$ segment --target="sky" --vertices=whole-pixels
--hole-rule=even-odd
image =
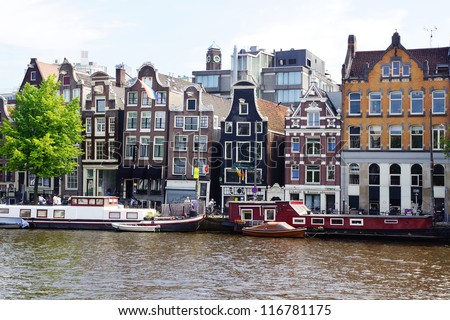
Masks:
[[[145,62],[150,61],[162,73],[177,76],[191,76],[193,71],[205,70],[205,58],[208,47],[214,42],[222,49],[222,69],[229,69],[234,45],[239,49],[257,46],[270,52],[274,50],[307,49],[324,61],[327,70],[333,80],[340,84],[340,71],[346,54],[348,35],[355,35],[357,42],[357,51],[384,50],[390,45],[392,35],[395,31],[399,32],[403,46],[409,49],[450,46],[450,2],[445,0],[416,1],[392,0],[365,1],[361,0],[274,0],[228,0],[224,1],[200,0],[173,0],[169,1],[147,0],[17,0],[2,2],[0,20],[0,94],[20,86],[28,63],[33,58],[49,63],[66,58],[72,63],[80,62],[82,49],[88,51],[89,60],[106,67],[109,74],[115,77],[115,66],[122,63],[130,66],[133,73]]]

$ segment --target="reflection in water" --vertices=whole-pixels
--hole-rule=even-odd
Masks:
[[[91,231],[25,230],[0,230],[0,270],[0,299],[201,299],[450,299],[450,246],[407,243],[385,243],[381,242],[308,239],[266,239],[216,233],[128,233]]]

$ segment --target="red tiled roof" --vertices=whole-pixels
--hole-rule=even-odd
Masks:
[[[258,98],[256,102],[258,110],[262,116],[267,117],[268,121],[268,129],[275,132],[284,133],[285,115],[288,108],[280,104],[278,104],[262,99]]]

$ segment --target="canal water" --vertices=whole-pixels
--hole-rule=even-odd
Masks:
[[[220,233],[127,233],[100,231],[33,230],[0,230],[0,299],[96,299],[100,300],[133,299],[157,300],[164,299],[348,299],[450,299],[450,245],[428,244],[408,242],[395,242],[317,239],[271,239],[247,237]]]

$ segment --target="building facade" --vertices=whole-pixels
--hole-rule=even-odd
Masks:
[[[378,51],[356,51],[356,38],[351,34],[348,39],[348,50],[342,70],[343,86],[343,138],[345,142],[342,153],[343,177],[343,203],[345,210],[358,209],[375,214],[382,212],[404,212],[408,210],[430,212],[436,211],[438,215],[442,215],[450,181],[450,169],[448,160],[443,155],[441,138],[446,136],[449,122],[449,47],[422,49],[407,49],[401,43],[399,34],[395,32],[387,49]]]
[[[341,143],[341,126],[339,110],[341,109],[340,93],[331,94],[319,89],[314,82],[300,101],[298,106],[294,108],[286,118],[285,139],[285,174],[284,199],[289,200],[303,200],[306,206],[315,212],[329,212],[340,211],[340,158],[339,147]]]

